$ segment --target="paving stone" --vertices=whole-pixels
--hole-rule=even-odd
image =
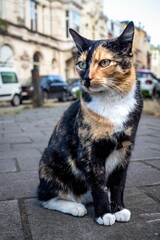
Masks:
[[[0,140],[0,144],[12,143],[15,144],[15,143],[17,144],[20,143],[18,144],[25,143],[30,143],[33,141],[28,137],[13,137],[15,136],[11,137],[12,136],[8,137],[5,137],[1,139]]]
[[[20,171],[37,171],[38,173],[39,165],[40,157],[38,158],[31,158],[31,155],[30,158],[22,157],[24,158],[17,158],[18,166],[19,164]]]
[[[22,240],[24,239],[23,234],[20,215],[19,213],[18,202],[17,200],[12,200],[10,201],[6,201],[0,202],[0,239],[3,240]]]
[[[160,158],[158,159],[147,161],[145,161],[145,163],[155,167],[155,168],[160,169]]]
[[[2,232],[0,229],[0,239],[5,240],[9,240],[13,239],[18,240],[23,238],[20,215],[17,200],[18,198],[20,210],[20,202],[23,201],[27,212],[23,224],[28,216],[29,223],[27,230],[32,233],[31,239],[27,238],[27,240],[41,240],[45,239],[68,240],[74,239],[79,240],[97,240],[101,239],[118,240],[141,240],[160,239],[159,225],[160,213],[160,173],[159,168],[160,160],[160,151],[159,147],[160,137],[160,118],[143,115],[139,125],[135,148],[129,169],[128,174],[125,192],[125,201],[126,207],[130,209],[132,213],[132,217],[130,223],[117,223],[111,227],[100,226],[94,222],[94,217],[93,206],[87,207],[88,212],[87,216],[80,218],[74,217],[57,212],[41,208],[36,198],[36,194],[38,182],[38,165],[41,154],[46,146],[56,124],[66,107],[32,109],[26,110],[17,115],[0,117],[0,162],[5,161],[0,167],[3,171],[0,175],[0,204],[1,210],[0,223],[2,227]],[[20,171],[16,172],[12,172],[15,166]],[[16,158],[18,166],[14,165],[14,158]],[[6,221],[4,218],[7,212]],[[6,172],[7,168],[11,170]]]
[[[0,173],[7,172],[16,172],[17,170],[15,159],[0,159]]]
[[[154,150],[160,152],[160,146],[158,142],[156,143],[151,142],[153,143],[149,143],[145,142],[147,143],[146,146],[147,147],[151,149],[152,150]]]
[[[129,187],[131,188],[126,187],[125,190],[125,201],[124,201],[126,208],[130,209],[132,214],[132,219],[134,222],[137,221],[142,214],[152,214],[158,212],[160,212],[160,207],[159,203],[150,196],[148,196],[144,190],[144,187],[138,189],[134,187]]]
[[[31,158],[40,157],[41,155],[40,151],[37,149],[29,149],[26,147],[27,148],[22,148],[21,150],[21,148],[18,150],[14,150],[6,152],[1,152],[0,154],[1,158],[20,158],[27,157]]]
[[[137,162],[131,161],[129,167],[127,177],[126,185],[131,187],[136,186],[141,186],[152,185],[160,183],[160,171],[156,169],[151,166],[143,164],[143,162]]]
[[[154,149],[146,148],[141,148],[137,149],[134,149],[133,153],[132,154],[132,159],[143,159],[143,160],[147,159],[151,159],[160,157],[160,151],[155,151]]]
[[[160,202],[160,185],[156,185],[158,186],[143,187],[141,188],[146,194],[150,196],[154,199],[155,199]]]
[[[27,212],[32,234],[33,240],[39,240],[37,239],[45,240],[45,239],[49,240],[53,239],[60,240],[69,240],[73,239],[82,240],[98,240],[96,239],[123,240],[158,239],[159,229],[157,224],[152,225],[148,223],[148,219],[143,217],[144,214],[150,214],[150,220],[154,220],[158,217],[153,214],[154,213],[160,211],[160,209],[155,201],[147,196],[142,192],[134,188],[126,190],[126,201],[129,200],[128,205],[132,212],[132,217],[130,223],[116,223],[110,227],[101,226],[95,223],[94,219],[93,206],[87,207],[88,213],[87,215],[81,218],[71,216],[54,211],[41,208],[36,199],[30,199],[25,201]]]
[[[34,151],[34,154],[37,153],[37,150],[40,149],[44,150],[45,146],[46,148],[48,144],[48,141],[43,141],[43,140],[40,142],[36,142],[24,144],[25,143],[19,144],[11,144],[12,151],[23,151],[24,148],[26,152],[26,148],[28,150],[30,150]],[[32,156],[31,154],[30,158]]]
[[[35,197],[36,195],[38,183],[38,172],[36,171],[29,171],[27,172],[6,173],[1,173],[0,176],[0,201],[5,200],[15,199],[22,198]]]
[[[8,144],[4,144],[0,145],[0,158],[1,156],[1,152],[5,152],[8,151],[6,152],[11,151],[11,145],[7,143]]]

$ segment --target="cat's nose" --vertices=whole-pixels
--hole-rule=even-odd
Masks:
[[[86,72],[83,79],[84,81],[84,86],[89,87],[90,87],[90,83],[92,80],[92,78],[90,76],[89,70],[87,71]]]

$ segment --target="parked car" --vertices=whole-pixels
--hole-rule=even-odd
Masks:
[[[157,78],[157,82],[155,86],[154,92],[154,96],[156,99],[160,99],[160,78]]]
[[[137,78],[140,83],[140,88],[144,97],[150,97],[155,98],[156,96],[155,97],[156,90],[156,86],[158,82],[157,78],[155,76],[151,70],[147,69],[140,69],[138,70],[137,71]]]
[[[31,79],[30,79],[25,83],[27,84],[22,85],[22,89],[21,100],[22,103],[24,100],[28,100],[32,99],[33,95],[33,89],[34,91],[31,81]]]
[[[45,99],[57,98],[60,101],[66,101],[72,99],[74,99],[74,96],[69,88],[67,83],[63,78],[61,75],[47,75],[45,76],[41,76],[40,83],[40,87],[41,87],[44,98]]]
[[[65,81],[61,75],[43,75],[45,76],[40,76],[40,85],[42,92],[43,97],[45,101],[46,100],[56,98],[60,101],[65,101],[75,99],[75,97],[68,86],[67,82]],[[28,82],[27,84],[22,86],[22,101],[24,100],[31,99],[33,95],[33,92],[34,90],[30,79],[30,85]]]
[[[13,106],[17,106],[20,104],[21,100],[21,91],[22,91],[20,83],[16,72],[13,68],[1,67],[0,70],[0,101],[10,101]]]

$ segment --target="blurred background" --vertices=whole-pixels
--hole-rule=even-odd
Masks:
[[[16,70],[21,86],[32,83],[32,69],[37,69],[40,76],[59,75],[72,87],[78,87],[79,78],[75,70],[75,47],[67,28],[71,27],[87,38],[94,39],[114,38],[120,35],[127,23],[132,20],[136,23],[135,34],[133,50],[134,54],[134,63],[137,73],[139,79],[146,77],[142,82],[142,87],[147,86],[144,90],[144,95],[148,95],[152,97],[159,96],[159,89],[158,87],[160,75],[160,37],[158,31],[158,22],[152,22],[160,6],[157,0],[153,1],[148,0],[144,1],[93,0],[4,0],[0,0],[0,67],[12,67]],[[152,39],[152,34],[157,33]],[[155,87],[158,89],[155,95]],[[149,22],[153,25],[148,26]]]

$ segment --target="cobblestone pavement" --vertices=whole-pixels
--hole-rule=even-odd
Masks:
[[[160,118],[143,115],[140,124],[136,140],[136,144],[130,165],[127,180],[125,194],[125,201],[127,206],[132,212],[132,217],[130,223],[116,223],[110,227],[100,226],[93,221],[94,214],[92,206],[87,207],[88,213],[85,217],[79,218],[74,217],[50,210],[42,209],[39,205],[36,196],[36,190],[38,183],[38,165],[40,157],[47,144],[54,127],[56,123],[66,107],[60,107],[23,110],[21,113],[10,115],[0,117],[0,239],[3,240],[90,240],[139,240],[150,239],[148,240],[160,239]]]

